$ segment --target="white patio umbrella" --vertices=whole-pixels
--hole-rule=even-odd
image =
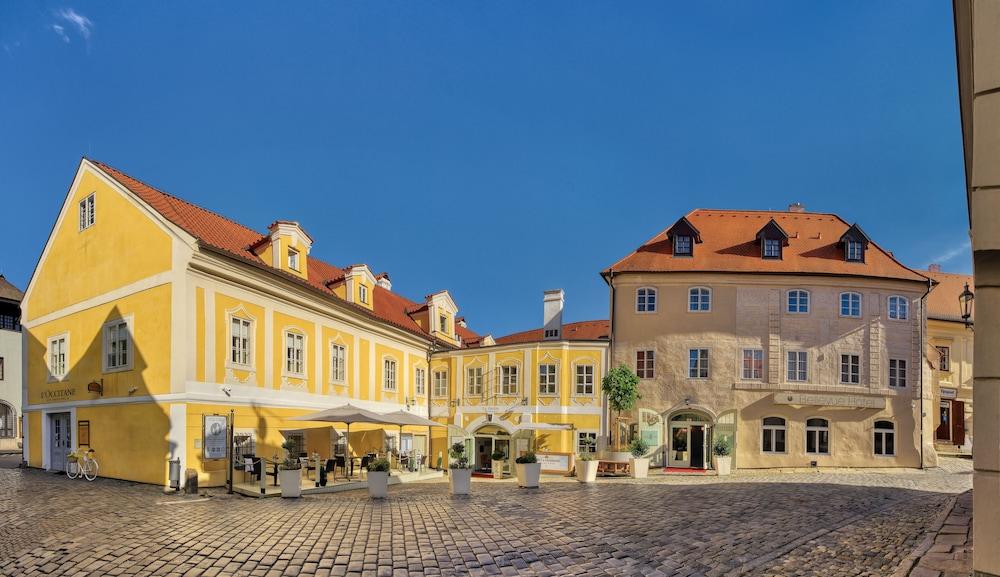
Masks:
[[[355,423],[398,424],[394,421],[387,420],[385,415],[357,407],[350,404],[346,404],[314,413],[288,419],[292,421],[317,421],[343,423],[347,425],[346,434],[347,447],[349,447],[350,424]]]
[[[400,444],[402,437],[402,426],[409,426],[444,427],[448,427],[446,425],[403,410],[393,412],[384,414],[383,417],[392,421],[399,426],[399,432]],[[430,442],[430,431],[428,431],[428,450]]]

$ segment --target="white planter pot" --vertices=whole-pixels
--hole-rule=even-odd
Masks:
[[[301,496],[301,469],[289,470],[281,469],[278,474],[279,480],[279,484],[281,491],[281,496],[287,498],[297,498]]]
[[[494,479],[501,479],[503,475],[503,471],[504,461],[497,461],[495,460],[491,462],[491,468]]]
[[[470,494],[472,469],[449,469],[449,487],[451,495],[466,495]]]
[[[367,482],[369,494],[371,498],[387,498],[388,486],[389,471],[368,471],[367,476]]]
[[[647,458],[633,458],[630,459],[630,473],[632,478],[640,479],[648,477],[649,459]]]
[[[532,488],[536,488],[539,486],[541,467],[541,463],[523,463],[521,464],[516,464],[517,477],[519,487]]]
[[[731,474],[731,456],[716,456],[716,471],[719,476],[725,476]]]
[[[598,465],[598,461],[594,460],[590,461],[586,461],[576,460],[576,474],[578,481],[585,483],[592,483],[596,481]]]

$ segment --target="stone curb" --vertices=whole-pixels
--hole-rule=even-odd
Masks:
[[[891,577],[907,577],[923,556],[930,548],[943,525],[952,512],[959,496],[966,493],[951,496],[945,504],[933,523],[925,529],[925,537],[901,563]]]

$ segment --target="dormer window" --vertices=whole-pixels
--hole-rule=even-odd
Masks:
[[[789,245],[789,236],[773,218],[758,231],[756,237],[760,244],[761,258],[781,260],[783,247]]]
[[[846,260],[854,262],[859,262],[863,261],[863,247],[861,242],[850,239],[846,243]]]
[[[686,217],[683,217],[665,232],[666,237],[671,244],[673,256],[683,256],[688,257],[693,256],[694,245],[702,242],[699,231],[691,224]]]
[[[763,258],[776,259],[781,259],[781,241],[778,239],[764,239],[763,252]]]
[[[841,236],[840,241],[844,251],[844,257],[845,261],[863,263],[865,262],[865,251],[867,250],[870,239],[861,229],[857,224],[854,224]]]
[[[359,284],[359,301],[364,304],[368,304],[368,287],[363,284]]]
[[[300,269],[299,253],[296,249],[288,248],[288,267],[295,271],[299,271]]]
[[[443,315],[439,315],[439,328],[440,332],[444,333],[448,333],[448,321],[447,316]]]
[[[685,235],[678,235],[674,237],[674,255],[685,256],[692,256],[692,237]]]

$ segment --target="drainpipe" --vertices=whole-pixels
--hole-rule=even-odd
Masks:
[[[614,284],[614,272],[613,267],[609,269],[609,277],[605,280],[609,283],[611,301],[609,319],[609,349],[607,366],[610,371],[613,367],[614,360],[615,330],[615,318],[616,290]],[[610,410],[608,406],[606,395],[602,395],[602,407],[605,435],[609,441],[612,432],[610,429]]]
[[[921,314],[919,327],[920,339],[920,349],[919,353],[920,363],[920,369],[919,373],[920,383],[919,387],[920,391],[919,416],[920,446],[920,469],[924,469],[924,447],[925,443],[924,432],[925,411],[924,400],[924,373],[925,363],[924,359],[926,351],[925,334],[925,328],[927,315],[926,310],[926,299],[934,284],[933,279],[928,279],[928,284],[927,289],[921,298]]]

